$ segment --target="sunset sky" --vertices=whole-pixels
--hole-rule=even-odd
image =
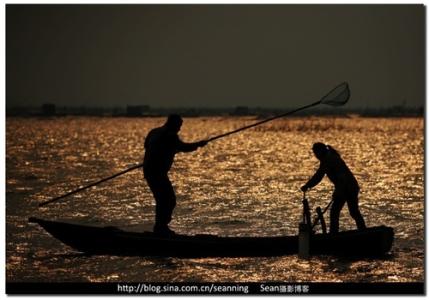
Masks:
[[[59,105],[115,106],[145,104],[155,107],[230,107],[238,105],[281,108],[313,102],[341,82],[349,81],[351,90],[350,107],[382,107],[398,105],[423,106],[425,98],[425,7],[420,5],[6,5],[6,103],[8,107],[25,105],[34,106],[49,102]]]

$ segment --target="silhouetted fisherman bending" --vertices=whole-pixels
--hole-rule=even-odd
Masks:
[[[328,145],[321,143],[315,143],[312,149],[315,155],[320,161],[320,167],[309,181],[300,188],[304,192],[318,184],[326,174],[335,187],[332,197],[332,206],[330,212],[330,233],[338,233],[339,227],[339,220],[340,212],[346,202],[347,203],[350,214],[355,221],[358,229],[365,229],[366,227],[364,220],[359,210],[358,203],[359,186],[356,179],[339,154],[335,149]]]
[[[170,115],[164,125],[158,128],[152,129],[146,137],[144,146],[145,152],[143,166],[144,176],[154,196],[156,203],[156,214],[155,219],[154,232],[161,235],[172,235],[175,233],[168,226],[172,218],[172,214],[176,204],[176,196],[172,185],[168,177],[168,173],[174,161],[175,154],[179,152],[189,152],[197,150],[197,148],[205,146],[208,142],[204,140],[194,143],[186,143],[180,140],[178,133],[183,123],[182,118],[178,115]]]

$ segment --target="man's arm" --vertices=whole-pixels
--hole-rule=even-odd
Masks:
[[[186,143],[178,139],[177,142],[176,147],[176,151],[179,152],[191,152],[196,150],[200,147],[202,147],[206,145],[207,143],[207,141],[203,140],[198,142],[192,143]]]
[[[324,167],[321,162],[321,164],[319,168],[309,181],[303,186],[302,185],[301,190],[305,191],[317,185],[323,178],[326,172]]]

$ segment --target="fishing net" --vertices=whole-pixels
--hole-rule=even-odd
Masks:
[[[349,100],[350,94],[348,83],[344,82],[337,86],[321,99],[321,103],[330,105],[335,106],[339,106],[343,105]]]

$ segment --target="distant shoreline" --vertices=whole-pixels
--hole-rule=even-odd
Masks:
[[[58,107],[49,104],[41,107],[22,107],[6,108],[6,117],[63,117],[76,116],[99,117],[120,117],[145,118],[164,117],[173,113],[179,114],[185,117],[253,117],[262,119],[292,111],[294,108],[277,109],[275,108],[254,108],[241,106],[232,108],[152,108],[145,106],[129,106],[125,108],[73,107]],[[425,107],[405,107],[395,106],[386,108],[363,108],[353,109],[322,107],[302,111],[293,115],[294,117],[311,116],[323,116],[346,117],[360,116],[361,117],[425,117]]]

